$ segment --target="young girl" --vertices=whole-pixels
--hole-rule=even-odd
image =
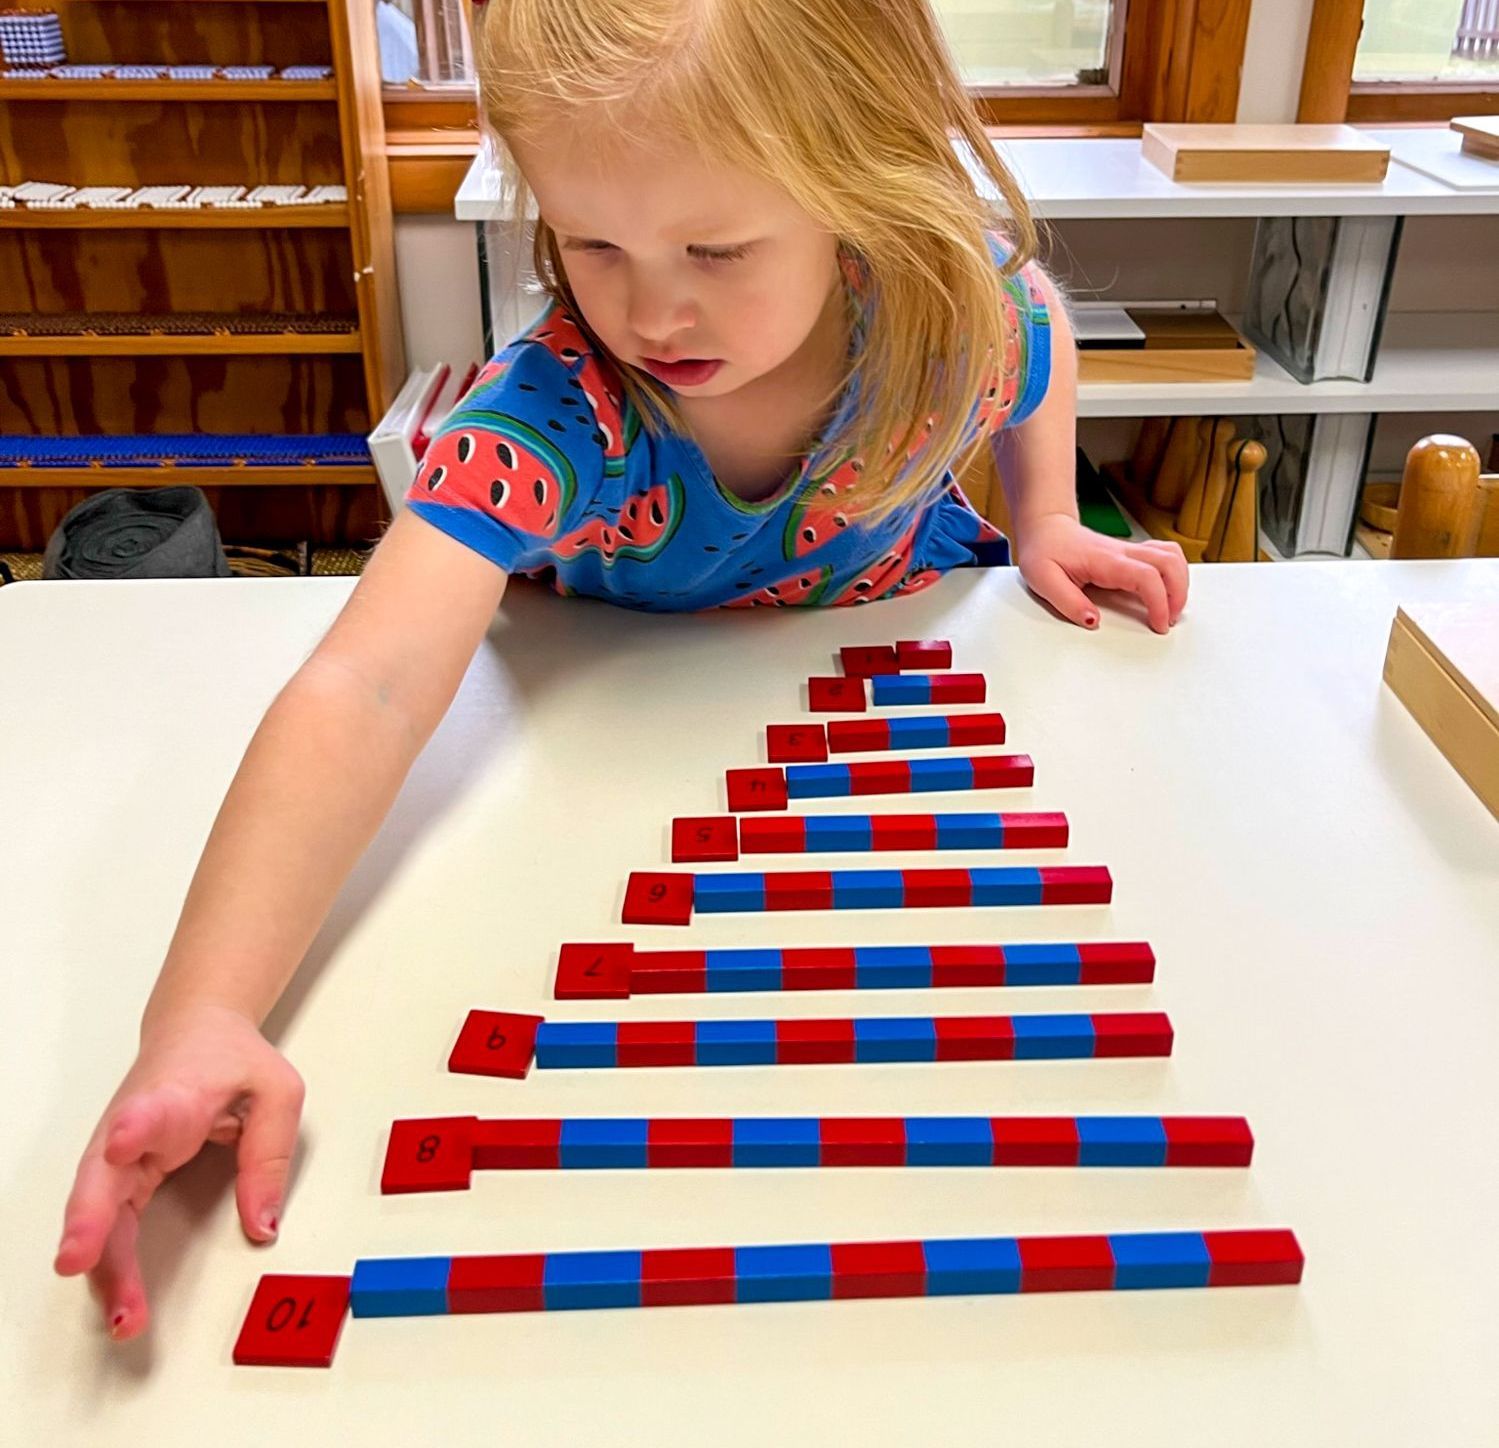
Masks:
[[[210,1141],[237,1145],[239,1217],[252,1241],[275,1238],[302,1104],[302,1081],[259,1030],[457,688],[513,573],[550,577],[557,589],[645,609],[870,602],[928,586],[950,568],[1004,558],[1005,540],[970,508],[952,476],[977,447],[992,445],[1009,501],[1017,563],[1029,586],[1074,623],[1097,625],[1086,583],[1135,592],[1160,632],[1184,607],[1187,570],[1177,549],[1119,543],[1082,530],[1074,503],[1075,358],[1065,308],[1032,256],[1036,234],[1016,184],[993,155],[924,0],[498,0],[482,12],[482,91],[488,120],[513,159],[517,216],[536,199],[536,267],[552,299],[542,319],[492,361],[432,446],[408,499],[329,633],[268,709],[219,812],[143,1019],[138,1056],[88,1142],[66,1210],[57,1271],[88,1274],[116,1339],[142,1332],[148,1308],[134,1245],[140,1214],[160,1182]],[[975,172],[1008,203],[1004,220],[975,194]]]

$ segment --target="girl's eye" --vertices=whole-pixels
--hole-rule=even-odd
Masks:
[[[726,263],[742,259],[749,254],[750,248],[749,244],[726,248],[689,248],[690,252],[699,259],[712,263]]]

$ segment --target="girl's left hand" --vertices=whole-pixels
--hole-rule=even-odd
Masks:
[[[1068,514],[1056,513],[1029,520],[1024,528],[1015,527],[1014,559],[1029,588],[1070,620],[1091,630],[1099,625],[1098,609],[1083,591],[1086,584],[1133,593],[1143,602],[1151,629],[1163,634],[1176,622],[1185,605],[1188,588],[1188,568],[1181,548],[1175,543],[1154,540],[1135,542],[1110,538],[1086,528]]]

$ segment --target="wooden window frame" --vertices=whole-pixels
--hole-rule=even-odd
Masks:
[[[1363,23],[1364,0],[1315,0],[1309,33],[1298,108],[1298,121],[1322,123],[1345,122],[1359,124],[1440,122],[1459,114],[1499,114],[1499,86],[1453,84],[1428,86],[1399,82],[1354,82],[1353,77],[1357,46]]]
[[[1235,121],[1251,0],[1128,0],[1121,46],[1118,89],[975,91],[974,100],[983,121],[995,135],[1136,136],[1145,122],[1231,122]],[[397,212],[450,210],[452,192],[479,142],[476,97],[460,88],[385,87],[383,95],[392,191]]]

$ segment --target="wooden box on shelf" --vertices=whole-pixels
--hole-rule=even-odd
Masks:
[[[1252,380],[1255,373],[1256,349],[1237,333],[1231,324],[1216,312],[1134,307],[1124,309],[1144,333],[1143,346],[1080,348],[1079,354],[1079,383],[1216,383]]]
[[[1141,155],[1173,181],[1282,184],[1379,183],[1385,179],[1390,159],[1390,149],[1350,126],[1302,124],[1180,124],[1148,123],[1142,128]]]

